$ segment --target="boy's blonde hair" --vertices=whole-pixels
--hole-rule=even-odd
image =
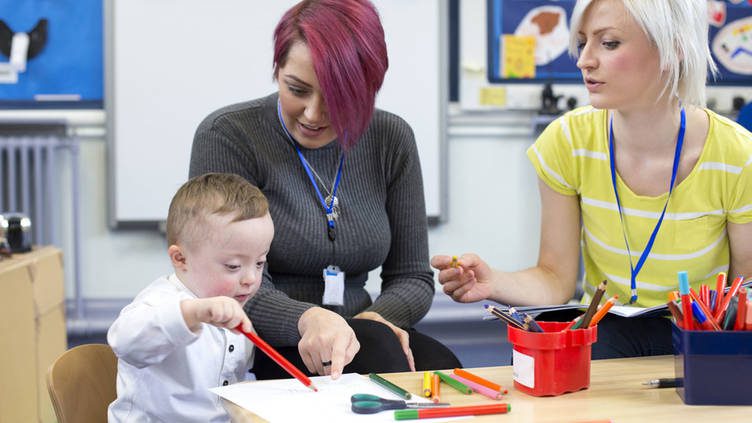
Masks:
[[[170,204],[166,226],[166,230],[168,245],[173,245],[179,242],[191,243],[192,239],[200,239],[201,228],[205,227],[204,222],[207,217],[213,214],[223,215],[234,214],[233,222],[241,221],[265,216],[268,212],[268,201],[262,192],[242,177],[234,174],[224,173],[207,173],[190,179],[180,187],[174,196]]]

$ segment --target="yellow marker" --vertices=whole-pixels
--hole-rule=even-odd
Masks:
[[[450,267],[455,268],[458,266],[458,257],[456,256],[452,256],[452,261],[451,259]]]
[[[424,397],[429,398],[430,398],[432,394],[431,387],[432,380],[432,376],[431,372],[427,371],[425,371],[423,377],[423,393]]]

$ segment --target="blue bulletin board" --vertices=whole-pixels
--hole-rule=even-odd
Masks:
[[[569,21],[576,0],[487,0],[488,66],[488,78],[490,82],[525,82],[546,81],[579,83],[582,77],[574,59],[568,55]],[[752,85],[752,6],[748,0],[708,0],[710,27],[709,38],[711,51],[719,69],[719,74],[715,80],[710,79],[709,84],[730,85]],[[535,47],[525,50],[523,42],[526,37],[535,37]],[[529,53],[534,56],[524,60],[522,56]],[[514,68],[515,61],[520,62],[520,66]],[[515,73],[509,69],[524,70]]]
[[[0,18],[12,32],[29,32],[43,19],[47,20],[46,41],[35,57],[28,59],[25,72],[18,73],[16,83],[0,83],[0,108],[53,107],[80,108],[85,107],[102,108],[103,95],[103,29],[102,0],[0,0]],[[0,62],[8,62],[10,57],[0,52]]]

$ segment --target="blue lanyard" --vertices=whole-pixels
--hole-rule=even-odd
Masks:
[[[609,149],[611,178],[618,209],[624,239],[628,253],[631,273],[631,295],[630,304],[636,302],[637,296],[636,278],[643,266],[653,246],[654,242],[663,220],[674,186],[678,170],[679,161],[684,139],[686,123],[686,115],[683,106],[680,113],[680,126],[675,151],[670,184],[667,199],[660,216],[644,249],[638,261],[636,267],[633,263],[624,223],[623,212],[617,187],[614,151],[613,120],[613,114],[610,118],[609,123]]]
[[[310,168],[298,145],[289,132],[285,124],[281,114],[281,106],[278,100],[277,107],[278,117],[280,123],[288,139],[294,147],[307,174],[326,213],[328,229],[328,237],[333,242],[335,238],[335,221],[333,212],[336,199],[336,195],[338,188],[341,179],[344,159],[344,152],[341,154],[337,172],[332,190],[330,204],[327,205]]]

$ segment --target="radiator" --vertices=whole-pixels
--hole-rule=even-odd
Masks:
[[[35,245],[54,245],[68,252],[72,252],[71,262],[75,290],[74,295],[77,302],[81,302],[80,289],[80,262],[79,185],[78,141],[67,134],[67,124],[54,122],[48,123],[33,122],[35,123],[0,122],[0,212],[18,212],[28,215],[32,222],[32,240]],[[71,232],[72,251],[61,244],[61,234],[63,230]],[[83,307],[76,307],[79,312]]]

